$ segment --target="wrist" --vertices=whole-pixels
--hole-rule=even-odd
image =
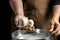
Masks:
[[[55,20],[59,20],[59,13],[58,12],[54,12],[56,13],[52,13],[54,14],[52,18]]]
[[[59,17],[53,16],[52,19],[53,20],[57,22],[59,22]]]
[[[24,15],[16,14],[18,15],[14,15],[16,16],[25,17]]]
[[[20,12],[15,12],[15,16],[16,15],[24,16],[24,13]]]
[[[58,22],[60,15],[60,6],[59,5],[55,5],[54,7],[53,5],[53,15],[52,19],[57,20]]]
[[[60,14],[60,5],[56,5],[54,6],[53,7],[53,17],[58,18],[59,18]]]

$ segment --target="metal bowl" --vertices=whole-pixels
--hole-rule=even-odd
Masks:
[[[28,40],[38,40],[36,39],[41,40],[50,40],[51,39],[51,35],[49,31],[44,29],[36,29],[32,31],[28,30],[17,30],[12,33],[11,32],[12,40],[23,40],[21,39]]]

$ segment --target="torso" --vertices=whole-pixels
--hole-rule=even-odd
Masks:
[[[28,11],[29,13],[24,13],[27,14],[26,16],[28,16],[29,18],[32,18],[35,21],[35,25],[37,28],[44,28],[44,29],[49,29],[49,27],[48,27],[49,26],[49,22],[48,22],[49,20],[45,20],[46,9],[47,10],[48,4],[49,3],[49,0],[28,0],[29,3],[32,4],[37,10],[34,10],[34,12],[30,13],[31,11]],[[27,4],[29,4],[27,3]],[[28,5],[29,6],[29,5]],[[48,25],[47,24],[48,24]],[[47,27],[47,28],[46,28]]]

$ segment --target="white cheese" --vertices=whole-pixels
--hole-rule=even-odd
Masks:
[[[34,21],[31,19],[29,19],[28,25],[31,27],[34,25]]]

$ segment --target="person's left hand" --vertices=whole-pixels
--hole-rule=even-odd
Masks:
[[[57,35],[55,36],[60,35],[60,27],[59,18],[58,20],[53,18],[51,21],[51,22],[50,26],[51,24],[50,28],[51,27],[49,31],[54,35]],[[54,29],[55,27],[55,31]]]

